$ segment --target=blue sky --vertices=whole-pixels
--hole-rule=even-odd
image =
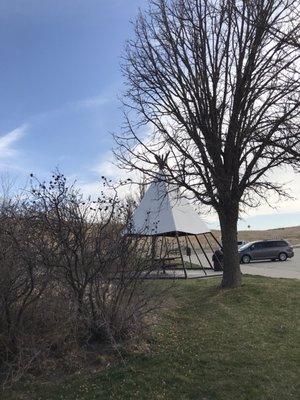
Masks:
[[[19,129],[19,137],[15,136],[12,144],[14,149],[19,151],[19,158],[6,160],[15,171],[32,171],[38,174],[46,173],[58,164],[66,174],[81,175],[83,179],[92,179],[94,164],[99,163],[110,149],[112,142],[109,132],[117,130],[121,122],[121,114],[117,97],[122,87],[122,79],[119,66],[121,53],[125,41],[133,31],[129,21],[137,14],[138,8],[145,2],[140,0],[3,0],[0,3],[0,52],[1,56],[0,75],[0,136]]]
[[[21,182],[32,172],[42,177],[46,176],[57,166],[67,175],[80,181],[84,190],[93,192],[97,191],[99,178],[103,174],[117,175],[117,170],[110,165],[111,157],[112,140],[110,132],[119,130],[122,118],[118,96],[122,90],[122,77],[120,71],[120,57],[125,41],[132,33],[132,27],[130,23],[136,16],[139,8],[145,6],[147,0],[1,0],[0,9],[0,174],[6,171],[13,175]],[[279,203],[279,211],[274,212],[269,208],[264,206],[256,212],[251,211],[241,226],[249,224],[257,229],[291,225],[300,225],[300,201]],[[300,197],[300,175],[292,177],[294,183],[290,184],[294,197]],[[291,173],[285,172],[289,179]]]

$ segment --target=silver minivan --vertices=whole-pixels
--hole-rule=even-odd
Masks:
[[[266,240],[260,241],[250,242],[240,247],[238,251],[241,264],[242,263],[250,263],[251,260],[274,260],[285,261],[289,258],[294,256],[293,248],[291,246],[287,241],[283,240]]]

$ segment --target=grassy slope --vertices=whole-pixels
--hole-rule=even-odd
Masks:
[[[253,241],[257,240],[274,239],[285,239],[289,241],[292,245],[300,244],[300,225],[295,227],[279,228],[275,229],[263,230],[249,230],[239,231],[238,236],[240,240]],[[220,238],[220,231],[214,231],[215,235]]]
[[[172,293],[176,300],[176,306],[169,310],[163,320],[154,330],[150,353],[146,355],[128,355],[126,364],[112,367],[104,373],[88,377],[77,377],[60,384],[32,385],[17,392],[8,394],[2,399],[59,400],[149,399],[242,400],[300,399],[299,387],[296,387],[298,379],[300,334],[299,329],[299,296],[300,282],[259,277],[245,277],[245,286],[237,290],[219,293],[216,289],[217,279],[175,283]]]
[[[284,239],[288,240],[290,244],[295,245],[300,245],[300,225],[295,227],[279,228],[275,229],[263,230],[246,230],[238,232],[238,240],[244,240],[247,242],[259,240],[276,239]],[[201,234],[198,237],[202,245],[206,250],[210,250],[208,245],[205,239]],[[212,232],[217,239],[221,242],[221,232],[218,230],[212,230]],[[195,248],[199,250],[199,246],[195,239],[192,236],[191,239]],[[217,247],[215,241],[211,239],[209,235],[208,236],[213,247],[215,250]],[[184,241],[182,238],[182,245],[185,246]],[[174,242],[175,249],[177,247]]]

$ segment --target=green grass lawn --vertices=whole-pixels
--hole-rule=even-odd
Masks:
[[[116,365],[99,374],[73,377],[59,383],[31,384],[3,394],[1,399],[64,400],[150,399],[203,400],[277,400],[299,399],[300,395],[298,383],[300,363],[299,301],[300,281],[247,276],[244,280],[245,285],[240,289],[219,292],[216,288],[219,279],[182,281],[176,282],[171,290],[172,305],[153,329],[149,352],[145,354],[125,355],[125,364]]]

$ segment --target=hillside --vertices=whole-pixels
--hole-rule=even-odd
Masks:
[[[252,241],[256,240],[273,239],[285,239],[294,245],[300,244],[300,226],[294,226],[296,227],[279,228],[275,229],[263,230],[255,230],[239,231],[239,240]],[[213,232],[219,239],[220,235],[220,231],[214,230]]]

